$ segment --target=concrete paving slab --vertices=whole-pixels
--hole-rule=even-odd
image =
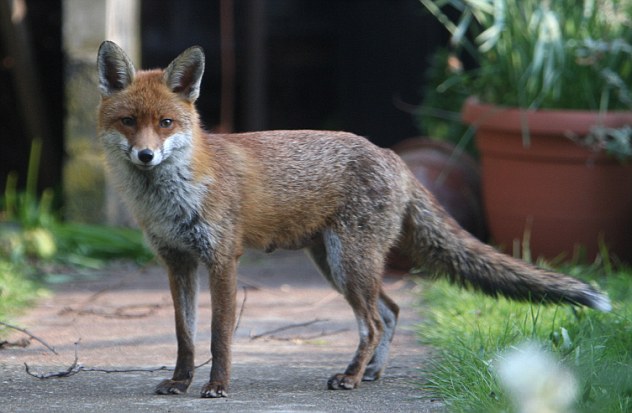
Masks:
[[[58,356],[34,341],[28,348],[13,348],[0,351],[0,412],[208,412],[436,412],[445,410],[443,404],[422,391],[423,369],[429,356],[429,350],[417,343],[411,327],[421,320],[413,306],[412,281],[397,277],[385,277],[386,290],[403,309],[385,375],[378,381],[364,383],[355,391],[331,391],[326,389],[327,377],[344,370],[357,345],[357,328],[351,309],[343,299],[328,286],[301,252],[278,252],[271,254],[247,252],[239,267],[240,283],[238,302],[243,311],[233,344],[233,376],[227,399],[200,399],[199,391],[208,378],[210,367],[206,365],[199,368],[188,394],[177,396],[159,396],[153,394],[154,385],[171,375],[169,371],[108,373],[93,371],[82,371],[70,377],[39,380],[26,374],[24,362],[36,373],[62,372],[72,365],[77,350],[78,361],[84,368],[117,370],[170,368],[174,365],[176,347],[172,307],[165,271],[157,266],[139,269],[127,266],[111,266],[100,277],[79,280],[59,286],[51,297],[43,299],[17,322],[54,347]],[[199,365],[210,357],[210,301],[205,274],[200,272],[202,282],[196,360]],[[305,327],[288,329],[253,339],[257,335],[298,323],[310,323]],[[17,339],[23,335],[16,332],[9,339]]]

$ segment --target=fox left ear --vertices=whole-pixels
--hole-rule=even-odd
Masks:
[[[120,47],[111,41],[104,41],[101,45],[98,51],[97,64],[99,79],[99,88],[103,96],[109,96],[126,88],[133,81],[135,74],[135,69],[130,59]]]
[[[171,62],[169,66],[165,69],[163,77],[167,85],[173,92],[178,94],[190,102],[194,102],[198,98],[200,91],[200,86],[205,64],[205,56],[202,48],[198,46],[194,46],[187,49]]]

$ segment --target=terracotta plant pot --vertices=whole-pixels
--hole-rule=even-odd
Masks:
[[[538,257],[572,259],[583,249],[589,261],[598,255],[600,243],[604,242],[611,253],[628,262],[632,262],[632,164],[623,164],[611,156],[582,147],[568,137],[584,137],[593,126],[619,127],[632,122],[632,112],[618,112],[601,115],[587,111],[528,111],[512,108],[503,108],[482,104],[474,99],[468,99],[463,109],[463,120],[477,129],[476,141],[481,155],[483,198],[487,220],[493,242],[509,253],[520,253],[526,246],[534,259]],[[528,143],[524,139],[523,130],[528,130]]]

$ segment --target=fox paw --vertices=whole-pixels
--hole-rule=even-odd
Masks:
[[[155,389],[155,393],[161,395],[182,394],[186,393],[188,388],[190,384],[190,380],[184,381],[179,381],[175,380],[167,379],[158,384]]]
[[[381,376],[382,370],[371,368],[370,364],[365,371],[364,375],[363,376],[362,381],[374,381],[378,380]]]
[[[227,397],[228,395],[226,391],[226,388],[223,383],[219,382],[209,382],[202,388],[201,395],[202,398],[216,398]]]
[[[357,387],[358,383],[358,379],[353,376],[342,374],[336,374],[329,379],[327,383],[329,389],[334,390],[351,390]]]

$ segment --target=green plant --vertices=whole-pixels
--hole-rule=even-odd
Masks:
[[[42,146],[40,140],[35,140],[32,145],[30,154],[25,187],[24,191],[18,191],[17,174],[13,173],[9,174],[3,199],[0,205],[0,256],[13,262],[21,262],[26,258],[44,260],[54,259],[61,262],[92,267],[102,265],[102,261],[110,259],[132,259],[142,263],[150,260],[152,255],[144,243],[140,231],[133,229],[80,224],[63,222],[58,219],[52,207],[53,195],[52,190],[45,190],[38,196],[37,179]]]
[[[46,227],[54,221],[54,215],[52,210],[53,196],[52,190],[48,189],[42,192],[41,196],[38,196],[37,188],[37,184],[42,147],[42,142],[39,140],[34,140],[31,146],[27,171],[26,183],[24,191],[18,191],[18,178],[17,173],[13,172],[9,173],[6,182],[4,197],[0,210],[0,221],[11,222],[18,224],[24,228]]]
[[[607,314],[583,309],[512,302],[504,299],[495,299],[456,289],[444,282],[436,282],[423,291],[423,301],[430,308],[422,310],[430,315],[417,330],[422,341],[436,348],[436,357],[427,370],[425,387],[444,399],[451,412],[495,412],[512,411],[509,400],[495,374],[499,355],[509,348],[524,342],[539,342],[540,346],[554,353],[575,373],[580,385],[577,407],[578,412],[626,412],[632,410],[632,377],[629,373],[632,363],[632,355],[629,350],[632,343],[632,268],[610,272],[607,267],[576,267],[567,268],[567,272],[573,275],[592,273],[591,279],[599,281],[608,292],[614,304],[614,310]],[[608,275],[604,278],[597,275],[605,271]]]
[[[41,151],[41,142],[34,141],[31,150],[25,188],[22,192],[18,187],[18,179],[15,173],[9,174],[3,198],[0,199],[0,321],[16,313],[43,291],[42,285],[55,279],[67,280],[68,276],[57,274],[50,276],[40,269],[52,262],[56,264],[94,268],[102,267],[111,259],[126,259],[144,263],[152,259],[152,254],[144,244],[142,234],[137,229],[119,228],[63,222],[58,219],[52,207],[53,193],[47,189],[38,195],[37,186],[38,167]]]
[[[37,191],[37,181],[42,145],[41,140],[35,140],[32,144],[28,163],[25,191],[18,191],[18,178],[15,172],[10,173],[7,178],[4,196],[0,205],[0,258],[4,257],[16,262],[25,257],[44,259],[51,259],[57,251],[53,235],[49,229],[56,222],[52,208],[53,194],[51,190],[45,190],[39,197]]]
[[[18,312],[27,305],[38,295],[42,294],[41,284],[29,276],[28,272],[24,266],[4,260],[0,257],[0,320],[6,320],[9,316]]]
[[[486,103],[527,108],[550,108],[602,110],[628,109],[632,102],[628,85],[632,84],[632,26],[630,19],[632,4],[629,0],[448,0],[420,0],[423,5],[451,32],[451,44],[458,51],[468,53],[477,64],[475,68],[464,72],[461,78],[472,92]],[[454,22],[449,16],[455,13],[460,14]]]
[[[153,258],[153,254],[145,244],[142,233],[136,229],[72,223],[62,223],[52,227],[51,231],[55,238],[57,247],[59,251],[57,259],[67,263],[86,266],[100,266],[101,261],[120,259],[132,260],[141,264],[146,263]]]

